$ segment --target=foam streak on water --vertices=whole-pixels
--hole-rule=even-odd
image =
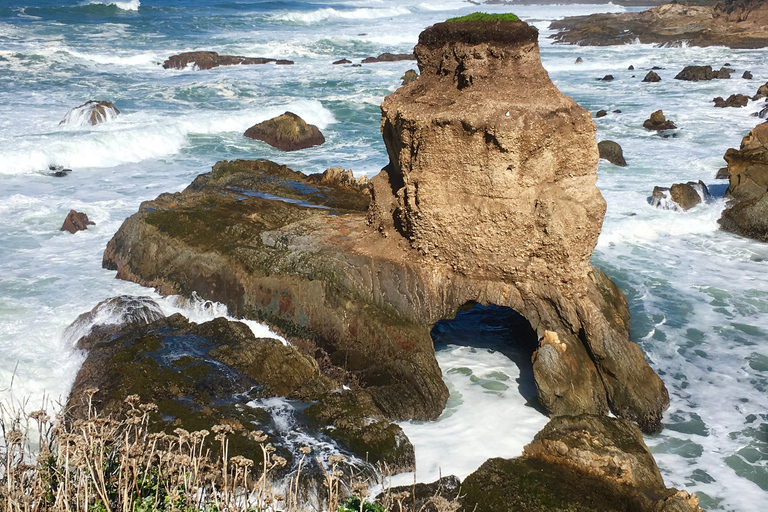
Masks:
[[[371,176],[388,162],[379,131],[381,100],[399,85],[401,77],[415,62],[384,63],[355,67],[330,65],[341,57],[357,62],[370,55],[411,52],[421,30],[432,23],[478,10],[464,1],[428,2],[417,0],[329,0],[318,2],[223,2],[219,0],[5,0],[0,7],[0,291],[0,389],[7,388],[15,371],[13,394],[38,402],[43,393],[65,398],[83,357],[63,334],[68,323],[106,298],[123,294],[152,296],[167,314],[179,311],[200,322],[226,313],[223,306],[196,300],[164,299],[101,268],[102,251],[125,217],[162,192],[179,191],[221,159],[268,158],[309,173],[337,165]],[[670,390],[671,402],[662,434],[647,438],[668,484],[697,491],[708,510],[762,512],[768,495],[768,246],[718,231],[724,185],[712,179],[728,146],[734,148],[759,119],[751,116],[766,104],[753,101],[744,109],[714,109],[711,99],[736,93],[751,94],[768,79],[764,51],[717,48],[655,48],[642,44],[605,48],[551,46],[547,20],[593,12],[623,12],[624,6],[609,5],[515,6],[513,11],[539,28],[543,64],[557,85],[590,111],[606,109],[609,116],[596,120],[599,138],[621,143],[628,168],[600,161],[598,184],[609,206],[593,261],[616,281],[628,297],[632,315],[632,334]],[[515,388],[489,389],[517,379],[517,367],[499,351],[465,344],[443,344],[437,355],[452,394],[448,408],[438,422],[402,425],[416,445],[418,479],[431,479],[439,472],[466,475],[488,456],[515,456],[546,419],[529,406]],[[241,135],[248,126],[290,110],[323,129],[325,145],[287,154]],[[295,66],[230,66],[206,71],[162,69],[161,63],[172,54],[191,50],[292,59]],[[647,202],[653,187],[702,179],[716,198],[685,213],[654,208]],[[122,115],[95,127],[58,125],[68,110],[91,100],[112,101]],[[692,83],[671,79],[686,64],[710,64],[718,68],[728,62],[736,71],[732,79]],[[642,128],[643,120],[660,107],[680,127],[675,137],[663,138]],[[58,231],[69,209],[86,212],[96,225],[74,235]],[[653,65],[663,81],[649,85],[640,81]],[[66,178],[51,177],[49,164],[74,169]],[[271,335],[262,325],[248,323],[260,335]],[[501,13],[509,8],[488,5],[482,10]],[[597,80],[607,74],[615,75],[612,83]],[[755,79],[738,78],[748,68]]]

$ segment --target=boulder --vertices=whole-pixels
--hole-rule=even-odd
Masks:
[[[726,151],[724,158],[728,164],[729,186],[725,194],[730,200],[719,221],[721,228],[739,235],[762,241],[768,241],[768,180],[768,123],[762,123],[756,127],[743,139],[739,150],[731,148]]]
[[[635,69],[633,65],[630,65],[628,68],[628,70],[633,70]]]
[[[729,179],[728,167],[721,167],[723,168],[719,168],[715,176],[715,179]]]
[[[695,206],[703,202],[710,202],[712,197],[704,183],[700,180],[697,182],[691,182],[674,184],[670,188],[660,187],[654,187],[650,201],[651,205],[663,209],[686,211]]]
[[[674,488],[666,488],[658,469],[643,440],[641,432],[628,421],[600,416],[581,415],[555,418],[524,449],[523,456],[513,459],[491,458],[463,481],[461,488],[462,511],[493,512],[502,510],[536,512],[580,511],[587,512],[703,512],[698,506],[698,497]]]
[[[582,57],[577,57],[575,61],[575,64],[579,64],[584,62],[583,61]]]
[[[588,46],[624,45],[637,42],[669,47],[692,46],[726,46],[732,48],[760,48],[768,46],[768,4],[760,0],[726,0],[722,2],[708,2],[715,5],[697,6],[682,2],[663,5],[639,12],[621,13],[606,13],[568,17],[552,22],[548,28],[558,31],[552,36],[556,42]]]
[[[111,102],[90,100],[83,104],[68,111],[64,118],[59,124],[78,126],[96,125],[113,120],[121,113]]]
[[[752,114],[761,119],[763,119],[768,118],[768,105],[764,106],[762,109],[754,114]]]
[[[289,111],[279,116],[257,124],[251,127],[244,133],[245,137],[263,141],[272,146],[285,151],[291,151],[303,149],[323,144],[326,140],[317,126],[308,124],[299,116]]]
[[[733,107],[738,108],[742,107],[747,106],[749,100],[748,96],[741,94],[731,94],[726,101],[721,97],[717,97],[712,100],[714,102],[714,106],[720,108]]]
[[[461,481],[456,476],[447,476],[431,483],[416,483],[412,485],[393,487],[387,489],[376,497],[376,502],[381,503],[388,512],[401,512],[405,510],[410,510],[422,512],[449,512],[443,504],[458,503],[461,492]]]
[[[404,86],[415,81],[418,77],[418,73],[414,70],[409,68],[401,78],[402,84]]]
[[[272,63],[276,62],[277,59],[257,57],[250,57],[227,55],[220,55],[216,52],[210,51],[197,51],[195,52],[186,52],[169,57],[163,64],[163,69],[184,69],[190,66],[198,70],[208,70],[219,66],[240,65],[250,65]],[[283,61],[285,63],[292,62],[288,61]]]
[[[661,131],[673,129],[677,128],[675,124],[671,120],[667,120],[664,115],[662,110],[657,110],[651,114],[650,118],[643,122],[643,127],[649,130]]]
[[[642,81],[645,82],[650,82],[652,83],[661,81],[661,77],[656,73],[652,70],[646,74],[646,75]]]
[[[730,74],[727,68],[724,67],[717,71],[714,71],[711,66],[695,66],[686,66],[682,71],[677,74],[674,78],[678,80],[691,81],[703,81],[722,78],[730,78]]]
[[[259,442],[245,435],[254,430],[262,430],[283,457],[295,461],[299,446],[290,440],[297,435],[314,436],[319,428],[321,441],[328,442],[326,436],[336,439],[343,451],[370,462],[389,465],[396,471],[410,470],[414,464],[413,447],[398,426],[387,421],[364,391],[333,392],[341,386],[322,372],[316,360],[301,353],[297,348],[269,338],[256,338],[248,326],[221,318],[199,324],[192,323],[179,314],[165,317],[154,302],[145,298],[120,297],[106,301],[78,319],[68,330],[81,333],[85,324],[91,328],[76,344],[89,353],[77,376],[67,403],[72,420],[87,418],[91,406],[103,416],[119,414],[129,396],[137,395],[141,401],[157,404],[157,411],[151,415],[150,430],[171,433],[177,428],[212,431],[215,424],[228,424],[236,431],[229,439],[229,456],[243,455],[261,460]],[[266,399],[274,397],[314,403],[301,416],[289,405],[275,409]],[[274,426],[279,415],[290,418],[292,428],[286,431]],[[89,400],[91,388],[97,390]],[[215,442],[209,449],[217,450]]]
[[[73,210],[70,210],[59,231],[67,231],[72,234],[76,233],[77,231],[86,230],[88,225],[95,225],[95,222],[89,220],[87,214]]]
[[[72,171],[72,169],[64,168],[63,166],[52,164],[48,166],[49,175],[53,177],[65,177],[69,175]]]
[[[756,93],[752,98],[753,100],[757,100],[762,98],[764,97],[768,97],[768,82],[764,83],[766,84],[761,85],[758,89]]]
[[[278,59],[274,61],[276,65],[291,65],[295,64],[295,62],[291,60],[285,59]]]
[[[595,118],[601,118],[607,116],[607,114],[606,110],[602,109],[595,113]]]
[[[415,49],[421,74],[417,81],[390,94],[382,104],[382,135],[391,161],[369,184],[368,193],[336,182],[322,185],[320,176],[308,176],[267,161],[220,162],[181,193],[163,195],[142,204],[139,212],[127,219],[106,247],[103,266],[118,271],[118,277],[154,286],[162,293],[194,294],[226,304],[232,314],[266,322],[306,351],[342,370],[337,380],[345,379],[366,391],[386,419],[435,419],[443,410],[448,394],[435,358],[429,327],[471,303],[506,305],[525,317],[540,342],[531,364],[540,402],[553,416],[588,412],[602,415],[610,411],[636,422],[647,432],[657,431],[669,398],[663,383],[646,362],[638,346],[629,341],[629,314],[625,297],[610,279],[590,264],[606,205],[595,184],[598,152],[591,115],[557,89],[540,63],[536,29],[520,21],[439,23],[423,31]]]
[[[410,53],[398,54],[394,54],[387,52],[385,52],[376,57],[368,57],[362,60],[361,63],[366,64],[370,63],[387,62],[393,62],[407,60],[416,60],[415,54]]]
[[[614,79],[613,75],[612,75],[608,74],[610,75],[606,75],[600,80],[605,81],[612,81]]]
[[[742,76],[743,79],[753,79],[753,75],[752,74],[749,70],[745,70]]]
[[[599,157],[606,160],[615,165],[620,166],[626,166],[627,164],[623,156],[623,151],[620,145],[613,141],[605,140],[598,143]]]
[[[332,64],[335,65],[350,64],[353,63],[349,60],[345,58],[333,62]]]

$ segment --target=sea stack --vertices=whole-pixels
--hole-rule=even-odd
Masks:
[[[269,162],[221,162],[181,193],[162,195],[125,221],[105,250],[104,265],[119,272],[117,276],[157,287],[162,293],[194,294],[229,305],[231,314],[261,319],[314,354],[322,355],[351,377],[388,419],[436,419],[449,396],[435,358],[430,329],[439,320],[453,317],[460,308],[477,303],[511,307],[527,320],[540,341],[531,362],[540,401],[552,416],[609,412],[634,421],[646,432],[657,431],[669,397],[662,381],[647,364],[639,347],[629,340],[629,314],[625,297],[609,278],[589,264],[607,207],[595,184],[598,155],[595,126],[589,113],[557,89],[540,63],[537,29],[518,20],[440,22],[422,32],[415,50],[421,77],[388,96],[382,104],[382,133],[391,162],[363,189],[317,175],[305,175]]]

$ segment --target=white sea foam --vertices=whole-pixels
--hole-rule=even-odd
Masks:
[[[90,0],[81,5],[103,5],[114,6],[121,10],[132,11],[138,11],[140,7],[140,0],[128,0],[124,1],[112,0]]]
[[[328,7],[307,12],[302,11],[296,12],[289,12],[270,16],[270,19],[277,21],[282,21],[301,24],[314,24],[330,20],[367,20],[400,16],[406,15],[411,13],[410,9],[403,6],[398,7],[378,8],[360,8],[347,10]]]

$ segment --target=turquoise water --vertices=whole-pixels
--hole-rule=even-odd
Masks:
[[[268,158],[308,173],[338,165],[371,176],[388,161],[379,132],[380,100],[395,89],[412,62],[382,63],[359,67],[331,66],[333,60],[411,51],[421,29],[437,21],[478,9],[464,1],[420,2],[415,0],[296,2],[135,0],[109,3],[57,0],[6,0],[0,9],[0,255],[0,390],[12,383],[14,397],[65,397],[82,360],[63,330],[79,315],[107,297],[122,294],[152,295],[151,290],[114,279],[114,273],[100,268],[103,249],[124,218],[137,210],[141,201],[181,189],[220,159]],[[718,231],[722,198],[684,213],[653,209],[646,201],[654,186],[701,179],[720,197],[724,186],[712,179],[728,146],[733,148],[756,123],[761,101],[742,109],[713,109],[712,97],[753,92],[768,79],[764,52],[718,48],[657,48],[640,44],[614,48],[582,48],[549,45],[548,20],[572,14],[624,9],[617,6],[516,6],[516,13],[539,28],[543,64],[558,87],[590,111],[622,109],[596,121],[599,139],[612,139],[622,144],[629,166],[621,169],[601,160],[598,183],[609,207],[593,262],[617,281],[631,302],[632,334],[670,390],[671,403],[661,435],[647,438],[668,484],[699,492],[706,509],[761,512],[768,501],[768,314],[768,246]],[[497,376],[514,377],[514,369],[491,352],[451,346],[437,354],[454,394],[444,417],[434,425],[411,425],[419,459],[428,467],[440,466],[440,445],[473,446],[451,452],[451,469],[462,476],[475,469],[475,453],[514,456],[541,422]],[[289,110],[320,127],[328,140],[323,146],[286,154],[241,136],[247,127]],[[236,66],[203,71],[163,69],[160,64],[171,54],[192,50],[291,59],[295,66]],[[122,113],[116,120],[96,127],[58,125],[69,109],[92,99],[112,100]],[[733,79],[693,83],[671,80],[687,64],[726,64],[736,69]],[[641,122],[659,107],[682,128],[676,138],[663,139],[645,131]],[[223,313],[221,306],[157,298],[167,312],[181,310],[199,321]],[[85,211],[97,224],[73,236],[58,230],[68,210]],[[471,407],[511,427],[478,431]],[[649,67],[661,65],[659,84],[639,83]],[[74,169],[66,178],[50,177],[49,164]],[[472,375],[495,389],[472,386]],[[738,79],[745,68],[753,71],[754,80]],[[617,78],[611,83],[596,80],[609,73]]]

